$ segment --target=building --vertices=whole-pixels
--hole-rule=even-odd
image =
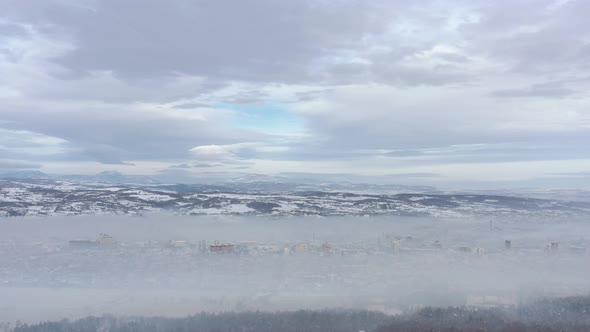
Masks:
[[[551,252],[556,253],[557,251],[558,253],[559,243],[555,242],[551,242],[545,246],[545,251],[551,253]]]
[[[116,244],[112,236],[102,233],[100,233],[98,239],[94,241],[85,239],[78,239],[69,241],[69,247],[73,249],[78,249],[103,248],[110,248],[115,246]]]
[[[505,248],[506,250],[510,250],[511,248],[511,240],[505,240]]]
[[[301,243],[297,243],[295,246],[295,253],[300,254],[305,252],[305,244]]]
[[[209,246],[209,251],[212,253],[230,253],[234,252],[234,247],[236,247],[232,244],[214,244]]]
[[[96,241],[98,245],[99,246],[104,248],[105,247],[114,247],[116,244],[112,236],[102,233],[99,236],[98,240]]]
[[[399,253],[401,250],[401,241],[399,240],[393,240],[392,243],[392,249],[394,253]]]
[[[469,253],[473,252],[472,248],[467,246],[460,246],[462,247],[458,247],[457,250],[461,252]]]
[[[167,247],[170,248],[178,249],[182,248],[186,248],[191,246],[191,244],[189,241],[183,240],[171,240],[167,243]]]
[[[198,248],[199,252],[203,254],[207,253],[207,244],[205,240],[202,240],[198,242]]]

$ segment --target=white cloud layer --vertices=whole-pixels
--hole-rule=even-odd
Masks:
[[[70,170],[90,164],[139,173],[156,172],[180,165],[204,165],[208,167],[181,167],[195,174],[213,166],[216,171],[295,172],[299,171],[362,174],[438,174],[429,180],[458,181],[480,177],[487,180],[532,178],[550,173],[589,171],[590,111],[590,43],[589,2],[580,0],[446,1],[284,1],[262,0],[240,1],[212,0],[163,2],[147,0],[22,1],[0,0],[0,157],[4,169],[32,169],[55,170],[54,164]]]

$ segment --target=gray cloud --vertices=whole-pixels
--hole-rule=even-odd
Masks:
[[[26,28],[19,24],[10,23],[4,22],[0,22],[0,38],[1,38],[5,39],[9,37],[14,38],[28,38],[29,36],[29,32]]]
[[[409,150],[397,150],[386,152],[379,150],[369,150],[351,151],[344,146],[332,144],[316,146],[304,142],[291,146],[288,151],[272,152],[257,152],[255,157],[267,160],[284,161],[340,161],[344,162],[370,160],[376,163],[375,158],[382,158],[400,167],[430,166],[456,164],[500,163],[509,162],[556,161],[566,161],[581,160],[590,158],[590,153],[584,146],[579,144],[574,140],[567,140],[563,139],[559,141],[539,140],[534,145],[528,142],[510,143],[497,143],[466,145],[435,146],[428,148]]]
[[[399,173],[395,174],[388,174],[387,177],[394,178],[437,178],[441,177],[441,174],[433,173]]]
[[[446,85],[452,83],[463,83],[472,79],[472,75],[460,70],[458,66],[452,65],[439,65],[432,67],[392,65],[387,65],[374,66],[375,75],[380,83],[399,85]]]
[[[187,103],[182,103],[176,104],[173,106],[174,108],[185,109],[191,109],[207,107],[210,106],[204,103],[197,103],[189,102]]]
[[[423,151],[417,150],[396,150],[385,153],[386,156],[395,157],[408,157],[423,156],[425,153]]]
[[[198,164],[193,164],[192,167],[195,168],[203,168],[216,167],[216,165],[212,164],[208,164],[200,163]]]
[[[184,164],[173,165],[168,168],[178,169],[182,169],[199,168],[207,168],[214,167],[217,165],[213,164],[207,164],[203,163],[195,164],[190,164],[182,163]]]
[[[359,1],[333,2],[306,1],[282,2],[265,0],[255,1],[181,1],[165,4],[158,1],[106,1],[90,1],[87,6],[80,6],[67,2],[51,1],[34,4],[12,4],[12,17],[31,20],[38,20],[55,25],[53,33],[69,37],[76,47],[73,51],[57,58],[58,63],[80,74],[86,74],[91,71],[111,70],[117,75],[132,77],[160,77],[179,73],[230,79],[280,81],[298,81],[308,79],[310,65],[324,55],[325,50],[355,48],[366,33],[383,29],[392,10],[378,5],[370,5]]]
[[[87,106],[82,109],[72,106],[59,108],[48,105],[21,105],[17,108],[5,105],[0,108],[3,118],[12,121],[5,128],[20,130],[27,130],[63,139],[70,148],[69,152],[76,154],[83,159],[91,158],[105,163],[116,164],[131,160],[155,160],[185,158],[189,156],[188,150],[196,145],[215,143],[234,143],[249,139],[261,139],[263,135],[245,130],[229,129],[223,125],[224,114],[222,110],[201,110],[201,112],[193,112],[174,114],[169,110],[138,109],[128,108],[124,111],[119,111],[116,106]]]
[[[475,41],[473,46],[493,56],[506,62],[514,70],[537,76],[549,73],[564,73],[572,74],[579,73],[580,68],[586,68],[590,63],[586,54],[588,47],[587,39],[590,33],[585,13],[590,9],[590,4],[586,1],[519,0],[499,3],[484,1],[473,2],[473,6],[481,16],[478,22],[464,26],[464,33]]]
[[[531,146],[526,143],[518,145],[503,145],[505,144],[483,146],[478,148],[471,148],[443,149],[425,154],[423,159],[419,158],[409,161],[414,164],[445,163],[486,163],[503,162],[526,161],[561,160],[568,160],[585,159],[590,158],[590,153],[580,146],[565,143],[561,144],[550,144],[546,142],[535,146]]]
[[[529,142],[532,148],[536,145],[557,145],[573,143],[583,155],[587,156],[585,148],[580,143],[590,139],[590,131],[587,126],[590,120],[586,116],[585,110],[576,101],[541,104],[529,104],[526,100],[510,105],[502,105],[485,96],[478,95],[479,89],[472,90],[467,94],[462,90],[450,90],[444,91],[429,89],[414,92],[381,86],[353,87],[333,92],[315,100],[300,103],[294,108],[305,120],[307,125],[317,136],[322,138],[321,143],[336,149],[368,149],[411,150],[433,148],[441,148],[461,144],[490,144],[516,142]],[[571,112],[569,117],[562,116],[564,111]]]
[[[564,97],[572,95],[578,92],[574,90],[564,87],[558,83],[546,83],[544,84],[536,84],[531,86],[527,88],[515,89],[504,89],[498,90],[493,92],[492,95],[498,97],[514,98],[523,97],[547,97],[551,98],[558,97]]]
[[[362,1],[182,0],[168,3],[152,0],[91,0],[75,1],[0,1],[0,140],[2,158],[30,163],[90,161],[123,166],[144,161],[169,163],[176,171],[225,165],[250,168],[258,161],[349,162],[374,158],[376,168],[381,161],[409,167],[450,163],[489,163],[511,161],[590,159],[585,143],[590,140],[590,105],[584,93],[590,86],[587,73],[590,65],[590,24],[586,18],[590,5],[588,1],[518,0],[508,2],[486,1]],[[232,148],[220,154],[188,152],[199,145]],[[247,112],[257,108],[262,111],[253,116]],[[298,123],[287,128],[286,122]]]
[[[191,166],[187,164],[180,164],[176,165],[173,165],[168,168],[175,168],[184,169],[191,168]]]
[[[413,24],[420,24],[426,37],[430,29],[435,29],[445,20],[435,15],[425,15],[422,6],[403,1],[324,1],[308,0],[293,2],[279,2],[270,0],[228,1],[179,1],[165,5],[158,1],[116,1],[110,0],[90,1],[83,6],[69,2],[51,1],[5,5],[4,11],[10,19],[43,22],[36,30],[44,36],[56,38],[73,46],[66,51],[53,57],[52,61],[64,68],[52,75],[82,79],[108,72],[113,74],[112,83],[121,86],[106,97],[116,100],[133,98],[138,92],[135,84],[153,87],[167,85],[180,96],[186,86],[174,86],[174,79],[179,75],[207,78],[207,83],[215,87],[225,81],[332,84],[355,82],[385,81],[389,84],[443,84],[465,80],[467,76],[449,64],[468,61],[468,57],[452,53],[442,53],[435,56],[447,63],[424,68],[412,63],[405,63],[405,57],[435,46],[437,36],[433,35],[424,40],[390,33],[389,28],[394,23],[415,15]],[[389,48],[386,52],[366,51],[381,41]],[[133,80],[134,85],[126,85],[116,80]],[[88,87],[86,94],[101,93]],[[168,90],[157,89],[154,94],[159,95]],[[203,83],[195,89],[208,89]],[[363,59],[364,64],[358,63],[355,59]]]

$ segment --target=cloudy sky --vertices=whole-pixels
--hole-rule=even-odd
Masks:
[[[590,177],[590,20],[590,0],[437,1],[273,0],[0,0],[0,171],[39,170],[48,173],[94,173],[110,169],[133,174],[182,174],[200,177],[213,172],[243,172],[274,174],[301,172],[350,174],[360,176],[387,176],[400,181],[438,184],[472,182],[506,183],[539,180],[567,184]]]

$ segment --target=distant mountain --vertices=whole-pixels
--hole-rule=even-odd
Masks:
[[[115,171],[107,171],[92,175],[49,175],[39,171],[22,171],[18,172],[15,172],[0,174],[0,178],[7,179],[29,179],[34,180],[38,179],[53,180],[60,180],[81,183],[97,183],[120,184],[140,184],[145,185],[158,184],[162,183],[154,179],[153,177],[141,175],[128,175]]]
[[[61,175],[54,178],[67,181],[82,182],[98,183],[121,184],[143,184],[141,185],[159,184],[160,182],[149,176],[139,175],[126,175],[122,173],[115,171],[107,171],[92,175]]]
[[[8,173],[0,174],[0,178],[5,178],[24,179],[48,179],[51,177],[50,176],[42,172],[38,171],[20,171],[16,172],[12,172]]]
[[[436,188],[428,186],[411,186],[387,184],[382,185],[357,183],[331,180],[322,181],[318,178],[292,178],[288,176],[275,176],[260,174],[241,174],[237,173],[229,179],[222,177],[219,173],[215,173],[213,178],[192,179],[192,181],[183,181],[185,185],[201,188],[208,187],[212,190],[248,192],[278,192],[301,191],[340,191],[363,192],[391,194],[396,193],[411,192],[436,193]],[[164,183],[174,184],[182,181],[173,181],[165,175],[156,175],[152,176],[142,175],[129,175],[115,171],[107,171],[95,174],[48,175],[38,171],[25,171],[0,175],[0,178],[25,179],[48,179],[82,183],[130,184],[141,185],[156,185]]]
[[[443,191],[431,186],[384,184],[356,183],[343,180],[344,178],[327,175],[325,179],[316,173],[307,178],[301,175],[305,173],[273,175],[238,173],[203,173],[203,178],[171,178],[161,174],[151,176],[145,175],[130,175],[115,171],[107,171],[95,174],[85,175],[51,175],[35,170],[25,170],[5,173],[0,173],[0,179],[19,179],[64,181],[83,184],[99,184],[166,185],[172,190],[189,191],[224,192],[279,193],[298,191],[348,192],[360,194],[385,194],[420,193],[432,195],[439,194],[456,194],[494,196],[505,196],[546,199],[558,198],[567,201],[590,202],[590,190],[584,189],[519,188],[515,189],[461,190]]]
[[[225,181],[225,183],[245,183],[243,184],[250,183],[294,183],[294,181],[287,179],[289,178],[278,176],[272,176],[260,174],[245,174],[245,175],[230,179]]]

